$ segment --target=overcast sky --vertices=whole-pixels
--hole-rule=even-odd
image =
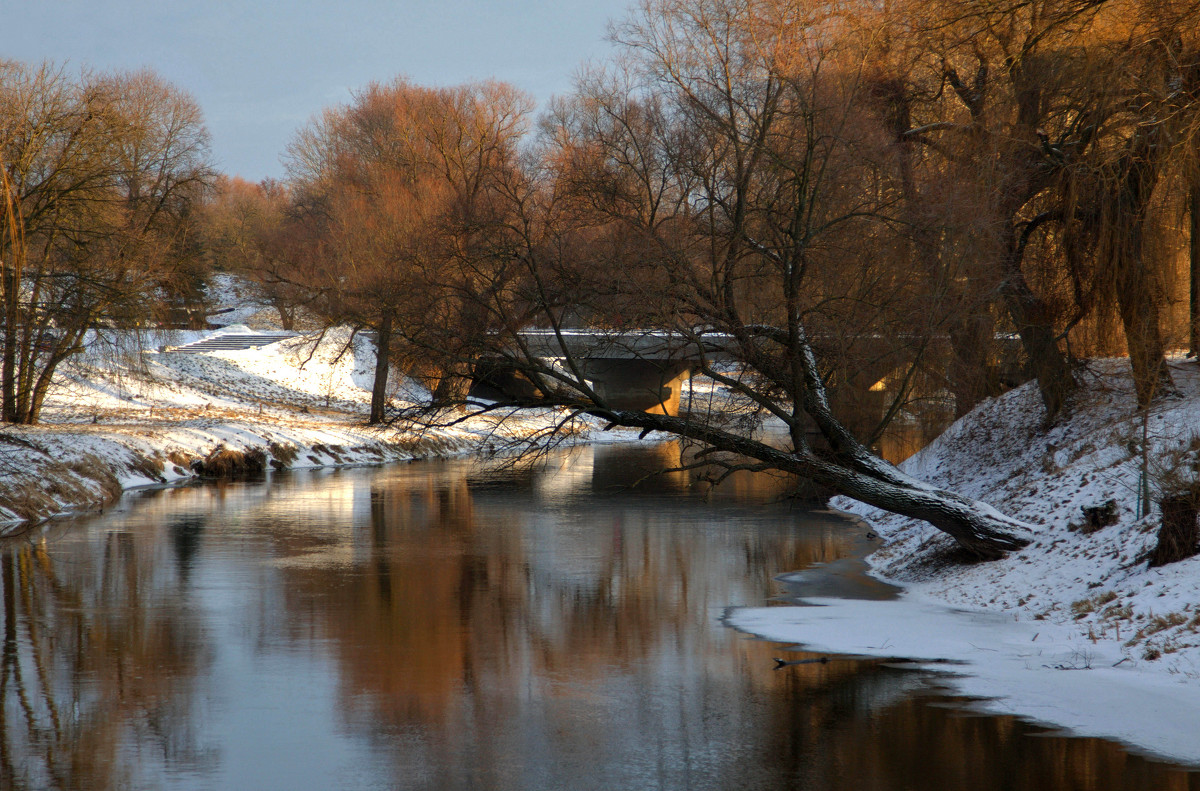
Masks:
[[[550,96],[568,92],[573,74],[585,60],[601,60],[612,51],[605,37],[607,21],[622,17],[631,0],[267,0],[0,0],[0,57],[26,61],[52,60],[101,70],[147,66],[196,97],[204,111],[218,168],[252,180],[283,175],[279,157],[294,131],[323,107],[346,101],[354,88],[403,74],[422,84],[445,85],[489,77],[507,81],[533,94],[542,107]]]

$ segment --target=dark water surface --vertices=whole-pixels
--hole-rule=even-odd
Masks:
[[[1130,755],[1110,742],[1049,736],[1011,718],[967,714],[935,690],[929,675],[846,659],[774,670],[773,656],[805,657],[735,632],[719,623],[726,607],[763,604],[787,592],[775,576],[856,554],[867,529],[844,518],[791,505],[779,497],[787,482],[762,477],[734,479],[704,500],[681,472],[630,485],[679,456],[667,446],[582,448],[555,456],[537,472],[457,462],[278,476],[269,482],[197,486],[136,494],[105,516],[54,525],[46,534],[0,546],[4,609],[0,789],[737,789],[1195,789],[1199,776]],[[849,595],[887,596],[844,559],[830,585]]]

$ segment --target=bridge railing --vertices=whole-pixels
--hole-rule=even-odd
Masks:
[[[614,359],[675,360],[698,359],[703,356],[717,361],[733,359],[732,351],[735,341],[731,335],[720,333],[687,334],[678,332],[654,330],[633,330],[613,331],[576,329],[559,331],[536,329],[520,331],[517,336],[533,357],[552,358],[574,357],[584,359]]]

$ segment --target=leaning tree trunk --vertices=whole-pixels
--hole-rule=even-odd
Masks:
[[[803,471],[798,473],[826,487],[857,500],[892,512],[924,520],[951,536],[968,552],[982,558],[998,558],[1004,551],[1021,548],[1031,541],[1033,528],[1000,513],[984,503],[933,487],[904,473],[869,450],[834,417],[816,359],[805,333],[800,331],[796,360],[802,370],[805,384],[803,406],[834,451],[832,458],[824,459],[805,448],[796,456]]]
[[[834,492],[893,513],[924,520],[954,539],[963,550],[979,559],[995,559],[1029,544],[1034,534],[1032,527],[999,512],[985,503],[934,487],[910,477],[855,443],[855,447],[845,446],[831,458],[824,458],[808,449],[782,450],[692,419],[643,412],[598,410],[596,414],[618,425],[666,432],[697,440],[713,448],[754,459],[773,469],[792,473],[817,483]],[[832,422],[832,416],[825,412],[823,418]]]
[[[983,559],[995,559],[1007,551],[1021,548],[1031,542],[1034,528],[997,511],[985,503],[937,488],[904,473],[869,450],[834,416],[816,358],[803,327],[799,326],[785,340],[778,334],[767,335],[787,344],[789,356],[803,378],[802,409],[815,423],[832,451],[827,455],[817,453],[805,445],[788,453],[707,425],[695,425],[693,419],[667,418],[672,426],[666,430],[705,442],[713,447],[753,458],[774,468],[799,475],[833,491],[887,511],[924,520],[953,538],[966,552]],[[653,429],[656,416],[622,413],[616,422]]]

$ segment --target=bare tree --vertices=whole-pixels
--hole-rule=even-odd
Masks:
[[[298,316],[314,296],[304,284],[308,256],[303,226],[292,213],[291,193],[286,183],[268,180],[255,184],[236,178],[217,178],[213,193],[203,210],[204,245],[215,266],[243,277],[253,286],[257,299],[278,312],[281,328],[290,331],[296,329]]]
[[[182,221],[209,175],[205,162],[207,139],[196,104],[190,98],[148,72],[102,76],[84,74],[76,80],[47,63],[34,68],[11,62],[0,64],[0,149],[3,153],[3,228],[0,237],[0,301],[3,305],[2,371],[3,419],[10,422],[36,423],[55,369],[64,360],[82,350],[87,330],[104,322],[134,327],[152,313],[150,305],[175,273],[173,256]]]
[[[1101,43],[1103,58],[1098,58],[1108,78],[1102,91],[1106,112],[1106,133],[1096,139],[1088,152],[1092,170],[1083,183],[1094,187],[1100,199],[1093,227],[1087,229],[1095,240],[1103,282],[1114,290],[1140,406],[1146,408],[1154,396],[1175,391],[1165,359],[1167,344],[1162,310],[1165,294],[1163,255],[1153,250],[1154,226],[1165,213],[1163,195],[1186,181],[1187,174],[1195,167],[1200,114],[1200,9],[1190,3],[1144,2],[1133,19],[1120,21]]]
[[[1189,245],[1188,249],[1189,269],[1189,351],[1191,356],[1200,356],[1200,175],[1197,168],[1193,168],[1188,181],[1187,206]]]
[[[300,133],[289,148],[289,170],[295,190],[296,212],[320,246],[323,263],[308,272],[308,285],[322,296],[315,304],[334,323],[350,323],[375,332],[377,358],[370,421],[381,422],[385,415],[386,387],[391,356],[404,357],[404,349],[393,349],[394,338],[419,339],[423,334],[450,329],[455,338],[484,332],[465,304],[446,295],[485,287],[479,265],[499,237],[483,231],[496,225],[496,191],[515,163],[517,141],[523,133],[530,100],[506,84],[484,83],[441,89],[422,88],[400,78],[388,84],[372,84],[345,107],[329,110]],[[439,398],[446,395],[449,384],[462,378],[409,354],[409,365],[428,379]]]
[[[1164,364],[1162,263],[1146,245],[1164,187],[1190,153],[1195,109],[1193,32],[1198,22],[1194,4],[1146,2],[1129,4],[1097,0],[1042,0],[1016,4],[986,0],[948,3],[934,0],[910,5],[886,25],[910,35],[881,36],[892,62],[884,74],[896,141],[912,161],[935,165],[934,174],[975,190],[966,203],[988,222],[976,226],[975,237],[991,241],[993,267],[976,267],[969,277],[1001,296],[1012,327],[1020,334],[1033,374],[1037,377],[1049,419],[1053,421],[1076,387],[1065,341],[1083,320],[1107,324],[1109,305],[1117,308],[1141,403],[1172,388]]]

